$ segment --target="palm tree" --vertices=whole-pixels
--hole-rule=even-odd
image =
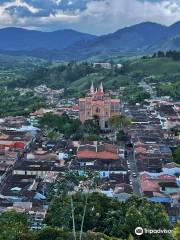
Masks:
[[[127,127],[131,125],[131,121],[127,116],[121,115],[117,115],[119,116],[112,116],[109,120],[110,125],[111,127],[115,132],[115,141],[117,138],[117,134],[118,132],[123,130],[124,127]]]

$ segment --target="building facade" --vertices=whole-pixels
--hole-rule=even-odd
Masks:
[[[120,114],[120,100],[118,99],[112,99],[110,95],[104,92],[103,85],[101,82],[99,89],[95,89],[92,82],[92,84],[90,90],[90,91],[86,96],[85,98],[81,98],[79,99],[80,113],[80,118],[81,122],[85,122],[86,120],[95,119],[96,119],[101,129],[108,129],[109,127],[108,121],[111,116],[118,115]]]

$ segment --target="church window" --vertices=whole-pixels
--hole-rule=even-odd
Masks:
[[[96,113],[100,113],[100,108],[97,107],[96,109]]]

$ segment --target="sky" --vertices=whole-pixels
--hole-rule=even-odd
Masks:
[[[148,21],[155,22],[165,25],[170,25],[177,21],[180,21],[180,0],[0,0],[0,28],[9,27],[21,27],[31,29],[46,31],[52,31],[62,29],[72,29],[93,34],[99,35],[113,32],[121,28],[142,22]]]

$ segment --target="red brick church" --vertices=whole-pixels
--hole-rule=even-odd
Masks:
[[[120,100],[118,99],[112,99],[110,95],[104,92],[104,90],[102,82],[101,83],[98,89],[96,88],[95,90],[93,83],[92,84],[89,92],[86,96],[85,98],[81,98],[79,99],[80,113],[80,118],[81,122],[85,122],[86,120],[93,119],[97,119],[98,122],[101,128],[101,129],[105,129],[109,128],[108,123],[109,118],[114,115],[119,115],[120,113]]]

